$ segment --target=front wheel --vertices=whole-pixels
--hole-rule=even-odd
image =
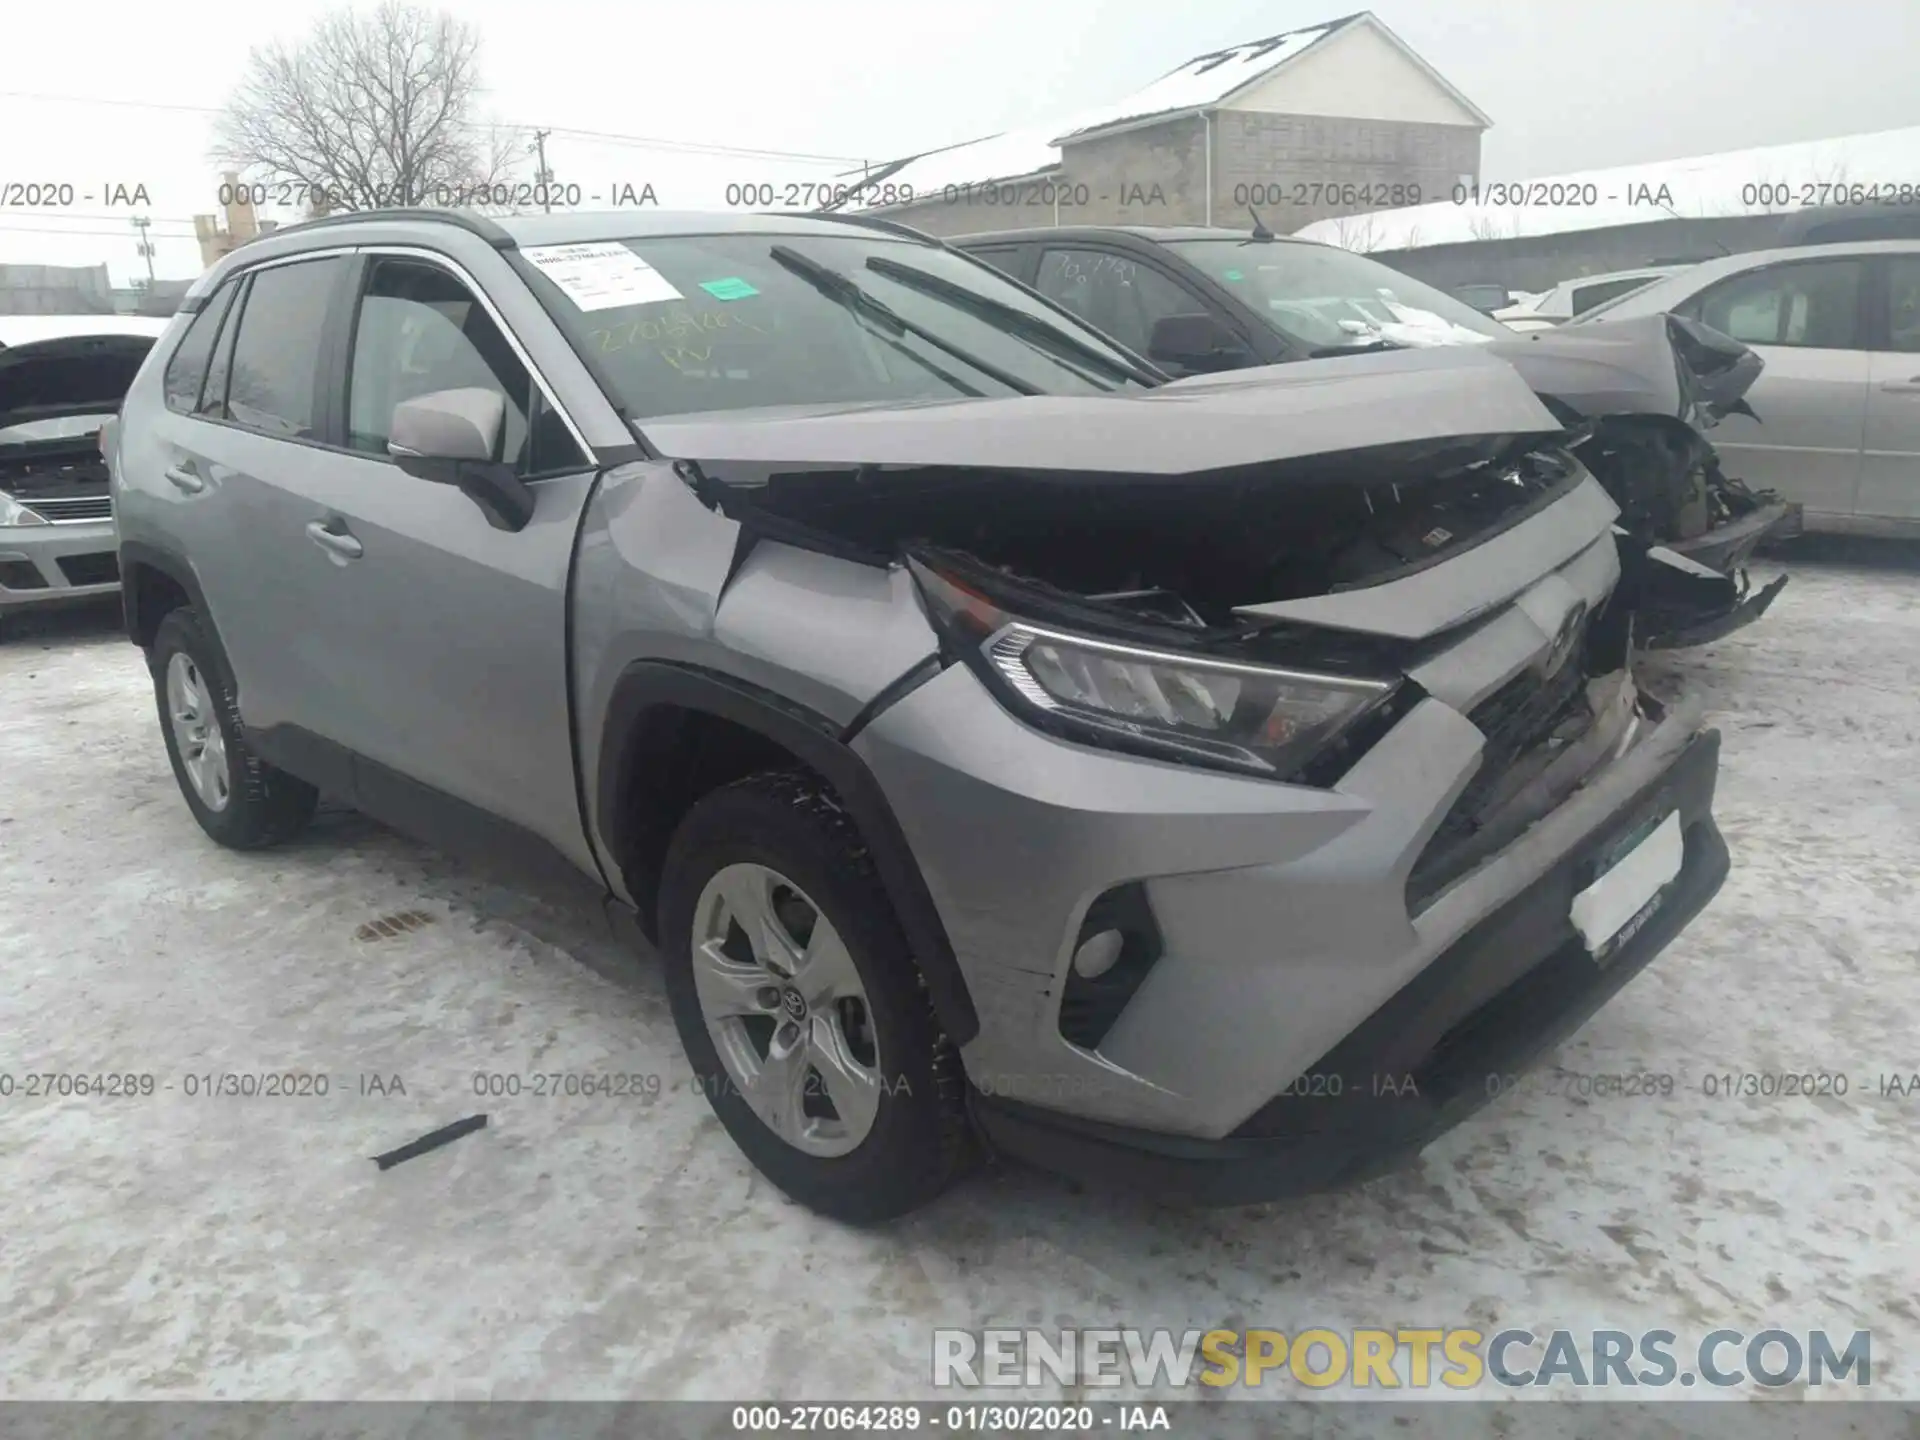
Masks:
[[[858,1224],[890,1219],[932,1200],[962,1173],[971,1154],[959,1057],[938,1026],[919,972],[860,836],[828,790],[804,774],[769,771],[723,787],[696,803],[673,837],[662,875],[660,927],[667,993],[691,1067],[716,1114],[747,1157],[782,1190],[822,1214]]]
[[[220,845],[246,850],[265,848],[289,838],[308,823],[318,803],[317,791],[305,782],[265,764],[247,745],[223,664],[196,611],[183,606],[168,613],[158,627],[149,655],[159,716],[168,754],[183,796],[201,828]]]

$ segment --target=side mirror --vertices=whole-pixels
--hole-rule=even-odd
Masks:
[[[1246,352],[1238,338],[1213,315],[1205,313],[1165,316],[1155,321],[1149,336],[1148,358],[1158,363],[1177,365],[1192,370],[1213,370],[1233,368],[1246,362]]]
[[[509,466],[494,459],[505,418],[505,399],[498,392],[478,386],[431,392],[397,404],[392,414],[387,451],[405,473],[427,482],[455,486],[476,503],[496,529],[521,531],[532,518],[535,501],[533,494]]]

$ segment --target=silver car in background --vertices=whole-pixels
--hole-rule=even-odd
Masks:
[[[1697,320],[1753,348],[1765,366],[1746,397],[1754,413],[1730,415],[1720,422],[1713,439],[1730,472],[1802,505],[1805,530],[1920,535],[1920,240],[1890,240],[1817,245],[1746,253],[1708,261],[1593,310],[1565,328],[1570,332],[1666,312]]]
[[[107,472],[97,436],[114,413],[152,344],[170,322],[164,319],[102,315],[0,317],[0,624],[17,611],[117,592],[119,576]]]

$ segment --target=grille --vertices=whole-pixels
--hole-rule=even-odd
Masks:
[[[1585,663],[1586,633],[1576,636],[1569,655],[1556,672],[1544,679],[1529,668],[1474,708],[1467,716],[1487,738],[1479,767],[1415,862],[1407,884],[1409,905],[1417,909],[1459,870],[1452,861],[1479,828],[1476,816],[1494,788],[1520,758],[1546,740],[1568,711],[1582,700],[1587,674]]]
[[[109,519],[113,516],[110,496],[98,495],[33,499],[30,503],[32,508],[51,522],[60,523]]]

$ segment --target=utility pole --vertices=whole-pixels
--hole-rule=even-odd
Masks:
[[[145,258],[148,277],[148,289],[151,290],[155,279],[153,260],[154,254],[154,247],[148,236],[148,229],[151,223],[150,217],[133,217],[131,223],[141,235],[136,251]]]
[[[543,129],[535,132],[534,141],[534,148],[538,158],[538,169],[536,175],[536,183],[539,188],[543,212],[550,213],[551,209],[549,189],[553,173],[548,169],[544,149],[544,141],[552,131]]]

